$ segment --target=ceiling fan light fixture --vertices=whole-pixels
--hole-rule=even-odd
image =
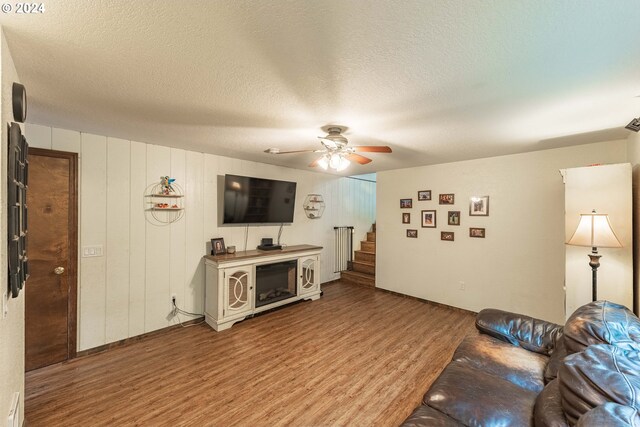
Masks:
[[[349,166],[351,162],[347,159],[341,156],[340,159],[338,167],[335,169],[339,172],[344,170]]]
[[[332,153],[330,156],[329,163],[329,167],[333,168],[331,169],[336,169],[339,167],[341,159],[341,156],[337,153]]]
[[[323,156],[320,160],[317,161],[317,165],[321,167],[323,170],[327,170],[329,166],[329,162],[327,158],[327,156]]]

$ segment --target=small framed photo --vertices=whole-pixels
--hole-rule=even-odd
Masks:
[[[436,228],[436,211],[434,210],[422,210],[421,213],[421,226],[424,228]]]
[[[412,208],[412,199],[408,198],[410,199],[400,199],[400,208],[404,209],[408,208]]]
[[[226,253],[226,249],[225,245],[224,240],[223,238],[213,238],[215,239],[211,239],[212,251],[212,255],[216,256],[217,255],[227,254]]]
[[[449,193],[447,194],[439,194],[439,204],[442,205],[452,205],[454,204],[455,196],[454,194]]]
[[[402,213],[402,223],[405,224],[410,224],[410,213]]]
[[[470,228],[469,231],[469,236],[473,238],[485,238],[485,228]]]
[[[406,237],[411,238],[417,238],[418,234],[418,230],[416,229],[407,229],[406,232]]]
[[[446,241],[454,241],[454,232],[441,232],[441,240]]]
[[[459,226],[460,224],[460,211],[448,211],[448,225]]]
[[[423,191],[418,191],[418,201],[428,201],[432,199],[431,194],[431,190],[421,190]]]
[[[469,216],[489,216],[489,196],[477,196],[475,197],[471,197],[470,201],[469,212]]]

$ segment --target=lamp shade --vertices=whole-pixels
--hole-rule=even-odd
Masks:
[[[580,221],[576,230],[571,238],[567,243],[570,245],[592,247],[618,248],[623,247],[612,228],[607,214],[599,214],[594,212],[589,214],[581,214]]]

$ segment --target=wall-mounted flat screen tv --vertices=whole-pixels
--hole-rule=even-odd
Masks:
[[[233,175],[225,175],[223,198],[223,224],[293,223],[296,189],[296,183],[292,182]]]

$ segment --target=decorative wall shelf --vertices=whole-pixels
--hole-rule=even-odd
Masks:
[[[305,199],[303,204],[303,208],[307,217],[311,219],[317,219],[321,218],[325,209],[325,203],[322,195],[318,194],[308,194]]]
[[[162,182],[147,186],[144,197],[146,218],[150,222],[156,225],[165,225],[170,224],[179,220],[184,216],[184,196],[182,188],[173,181],[167,188],[167,184]]]

